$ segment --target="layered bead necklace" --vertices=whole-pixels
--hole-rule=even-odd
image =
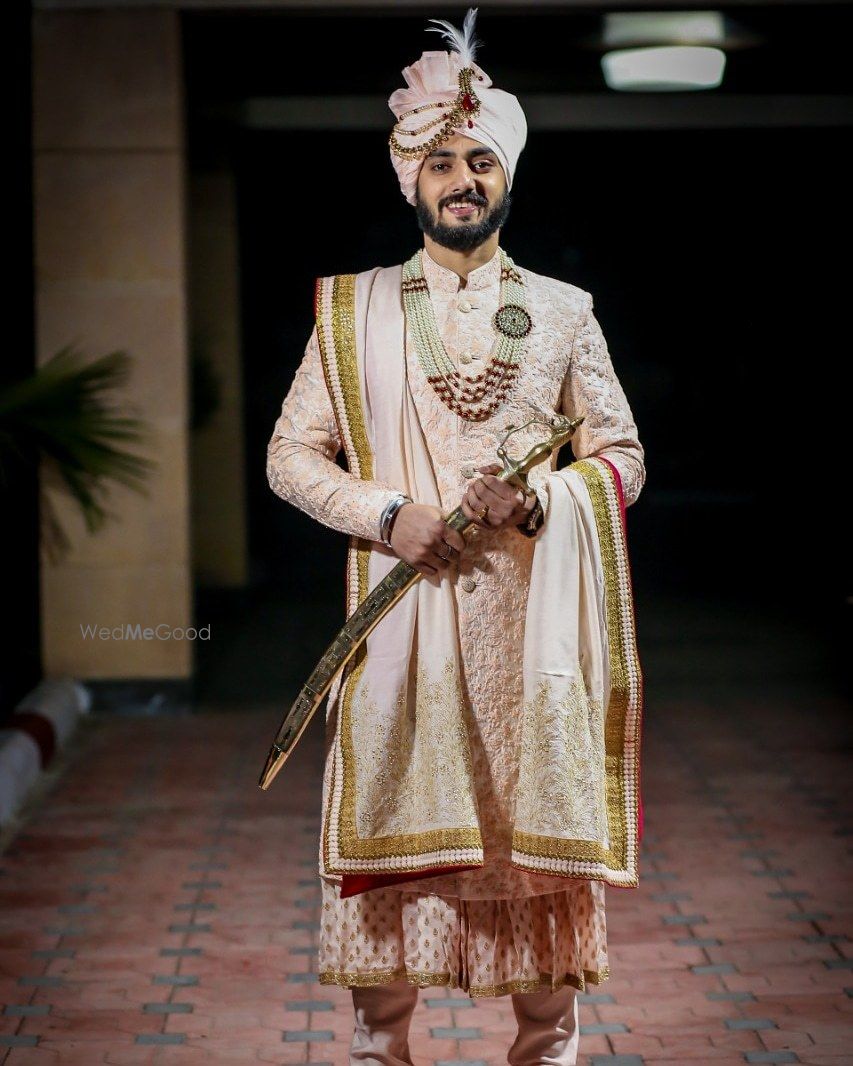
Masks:
[[[526,307],[526,294],[523,280],[510,257],[500,248],[500,306],[492,318],[492,325],[497,335],[490,358],[484,370],[473,378],[462,377],[452,362],[441,339],[423,270],[422,248],[402,267],[402,296],[407,321],[411,329],[418,359],[428,381],[444,404],[462,418],[476,422],[489,418],[500,406],[518,375],[524,338],[531,332],[532,321]]]

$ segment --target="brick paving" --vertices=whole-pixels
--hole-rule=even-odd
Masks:
[[[86,725],[47,791],[30,805],[0,859],[0,1059],[11,1064],[282,1063],[345,1066],[351,1030],[350,992],[315,983],[319,888],[316,870],[321,752],[319,716],[270,792],[262,793],[255,783],[281,708],[257,708],[251,711],[156,718],[103,718]],[[647,825],[639,890],[607,889],[611,979],[581,998],[581,1059],[586,1066],[652,1066],[659,1063],[805,1063],[822,1066],[852,1063],[849,823],[845,822],[844,708],[829,696],[806,700],[788,699],[647,703],[643,783]],[[415,1066],[492,1066],[503,1063],[515,1031],[510,999],[471,1000],[457,989],[423,989],[412,1027]]]

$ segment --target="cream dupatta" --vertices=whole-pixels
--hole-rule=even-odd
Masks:
[[[523,726],[511,863],[523,869],[636,886],[641,694],[618,475],[606,460],[588,459],[547,475],[539,485],[546,517],[534,551],[525,628]],[[449,580],[423,576],[377,625],[331,690],[327,706],[327,756],[324,773],[320,873],[344,884],[343,896],[374,886],[483,865],[483,849],[469,741],[471,710],[463,695],[455,599]],[[394,485],[420,503],[442,506],[431,460],[406,375],[400,266],[318,279],[316,309],[323,366],[349,468],[353,475]],[[399,562],[383,544],[351,537],[347,573],[347,614]]]

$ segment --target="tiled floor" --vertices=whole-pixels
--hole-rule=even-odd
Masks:
[[[269,793],[255,784],[281,708],[179,717],[101,719],[85,727],[52,790],[33,805],[0,861],[1,1060],[12,1064],[183,1063],[346,1063],[351,1026],[350,992],[314,983],[318,889],[316,856],[319,810],[319,716]],[[850,907],[849,827],[844,825],[844,709],[831,698],[655,702],[648,705],[642,757],[647,826],[639,890],[608,889],[608,925],[612,978],[581,1001],[581,1062],[627,1066],[684,1063],[853,1063],[851,943],[845,935]],[[416,1066],[504,1063],[515,1030],[509,998],[473,1002],[456,990],[423,990],[412,1028]]]

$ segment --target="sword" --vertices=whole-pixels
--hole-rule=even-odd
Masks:
[[[353,613],[325,652],[282,721],[269,752],[259,780],[259,787],[266,790],[279,772],[330,688],[337,673],[352,658],[374,628],[400,599],[424,574],[402,559],[372,590]],[[571,419],[561,415],[549,415],[536,406],[541,415],[519,426],[509,425],[496,453],[505,467],[496,477],[519,488],[527,495],[531,492],[527,479],[527,473],[570,439],[584,417]],[[534,446],[522,460],[512,460],[505,446],[510,437],[533,424],[545,426],[549,431],[547,438]],[[477,528],[475,522],[464,514],[461,505],[443,520],[452,528],[464,534],[471,527]]]

